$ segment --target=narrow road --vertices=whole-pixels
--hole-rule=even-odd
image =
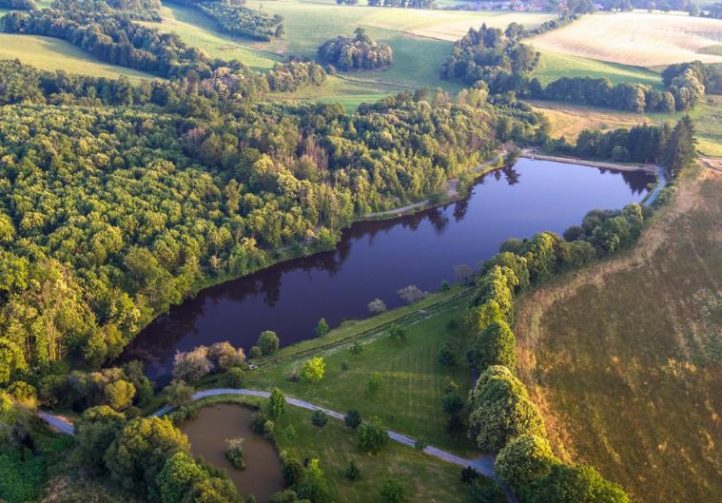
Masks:
[[[467,459],[433,446],[427,446],[423,449],[424,453],[439,460],[462,467],[470,466],[483,476],[490,478],[495,478],[494,467],[494,456],[484,455],[474,459]],[[202,390],[193,394],[193,402],[209,397],[228,395],[236,395],[269,398],[270,392],[251,389],[216,388],[214,389]],[[74,435],[74,428],[72,423],[61,416],[57,416],[40,410],[37,416],[62,434]],[[331,417],[338,420],[344,420],[344,414],[303,400],[291,397],[286,397],[286,402],[291,405],[300,408],[313,411],[319,410]],[[393,430],[387,430],[388,437],[393,441],[412,448],[416,446],[416,439]],[[150,415],[154,417],[160,417],[172,411],[174,407],[164,406]]]
[[[650,206],[655,202],[659,195],[661,191],[666,185],[667,181],[664,168],[658,165],[657,170],[657,183],[655,187],[647,196],[643,201],[643,205]]]

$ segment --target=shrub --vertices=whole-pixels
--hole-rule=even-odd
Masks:
[[[386,430],[379,418],[371,418],[360,425],[357,430],[359,448],[366,452],[377,453],[384,449],[389,444],[389,438]]]
[[[467,357],[467,362],[474,367],[482,370],[494,365],[502,365],[508,368],[514,368],[516,364],[516,338],[507,322],[502,319],[496,319],[478,334]]]
[[[319,383],[323,378],[325,374],[325,360],[321,357],[313,357],[305,363],[301,372],[301,378],[305,381],[314,384]]]
[[[285,410],[286,404],[286,400],[284,395],[279,388],[274,388],[271,393],[269,400],[266,405],[266,411],[268,415],[272,418],[276,419],[280,418],[283,414]]]
[[[537,409],[529,399],[525,386],[504,366],[490,366],[479,378],[474,388],[469,395],[468,406],[470,411],[469,420],[469,435],[484,452],[494,453],[499,451],[510,439],[523,434],[532,434],[543,436],[545,432],[543,423]]]
[[[280,340],[276,333],[272,331],[263,331],[259,336],[257,343],[257,345],[260,349],[263,355],[267,356],[272,354],[276,352],[279,348]]]
[[[347,414],[345,415],[344,420],[346,426],[352,429],[357,429],[362,422],[362,418],[360,413],[356,410],[349,410]]]
[[[174,379],[163,391],[163,398],[168,404],[174,407],[181,407],[191,403],[194,392],[194,388],[190,386],[183,381]]]
[[[136,393],[136,389],[134,385],[126,380],[121,379],[110,383],[105,386],[104,393],[106,402],[113,408],[116,410],[122,410],[131,405]]]
[[[496,461],[496,472],[502,482],[517,492],[535,480],[548,475],[554,465],[560,461],[555,457],[547,440],[541,437],[533,435],[522,435],[509,441],[505,447],[500,451]]]
[[[252,346],[249,351],[249,357],[253,359],[255,359],[259,358],[263,356],[263,352],[259,346]]]
[[[228,370],[226,374],[225,379],[227,386],[234,388],[242,388],[245,378],[245,374],[243,370],[239,367],[233,367]]]
[[[438,360],[439,364],[445,367],[452,367],[456,366],[457,362],[455,353],[452,348],[450,343],[448,341],[443,344],[438,356]]]
[[[245,460],[243,446],[244,439],[239,437],[235,438],[225,440],[226,442],[225,456],[236,469],[244,469],[246,465]]]
[[[328,421],[328,417],[326,413],[320,410],[315,410],[311,416],[311,423],[316,427],[320,429],[324,428]]]
[[[380,298],[376,298],[368,303],[368,310],[373,314],[379,314],[385,312],[387,308],[386,304]]]
[[[372,395],[376,395],[379,391],[382,383],[381,376],[378,372],[372,373],[372,374],[367,382],[367,389],[368,393]]]
[[[244,363],[245,359],[245,356],[242,348],[235,349],[228,341],[215,343],[208,348],[208,357],[212,364],[218,369],[225,371],[233,367],[237,367]]]
[[[329,332],[330,328],[325,318],[321,318],[319,321],[315,330],[317,337],[321,337],[325,335]]]
[[[429,295],[429,293],[421,290],[417,286],[413,285],[408,286],[403,288],[398,291],[399,296],[409,304],[414,303],[423,299]]]
[[[380,494],[380,501],[384,503],[402,503],[408,501],[408,492],[401,482],[393,478],[388,477],[384,482],[380,489],[379,496]]]
[[[301,499],[307,499],[315,503],[326,503],[330,501],[330,492],[323,472],[320,467],[318,458],[311,458],[307,464],[302,473],[296,488],[298,495]]]
[[[174,367],[172,373],[173,377],[183,380],[190,383],[195,383],[214,369],[208,357],[208,349],[204,346],[199,346],[188,352],[177,352],[174,359]]]
[[[344,471],[344,476],[347,480],[351,481],[355,481],[359,479],[361,474],[360,470],[353,459],[349,459],[346,467]]]
[[[285,481],[288,486],[293,486],[301,480],[304,468],[303,464],[296,458],[284,451],[281,453],[282,473]]]
[[[111,478],[127,490],[152,498],[158,491],[156,477],[163,468],[168,458],[178,451],[189,452],[190,447],[187,437],[171,423],[168,419],[155,417],[149,418],[136,418],[127,423],[106,453],[104,457],[106,465],[111,474]]]

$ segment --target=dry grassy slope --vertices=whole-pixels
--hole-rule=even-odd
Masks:
[[[665,210],[645,233],[641,244],[623,256],[560,279],[556,283],[524,296],[517,305],[516,331],[520,342],[520,373],[543,412],[554,444],[565,459],[593,464],[606,476],[622,484],[637,501],[722,501],[722,230],[722,173],[707,169],[699,178],[682,181],[675,205]]]
[[[532,44],[540,49],[564,53],[623,64],[647,67],[654,67],[698,59],[707,62],[722,62],[722,56],[698,52],[718,44],[722,33],[722,20],[700,18],[671,14],[655,14],[639,12],[589,15],[563,28],[548,32],[532,40]]]

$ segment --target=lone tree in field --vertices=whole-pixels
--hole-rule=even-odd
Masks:
[[[317,337],[321,337],[325,335],[329,332],[330,328],[329,325],[325,319],[326,318],[321,318],[319,321],[315,330]]]
[[[274,388],[271,393],[269,400],[266,406],[266,411],[269,416],[274,419],[278,419],[282,416],[285,409],[286,404],[286,400],[283,394],[280,389]]]
[[[369,70],[389,66],[392,62],[392,50],[388,45],[376,42],[369,37],[363,28],[357,28],[354,32],[354,37],[339,36],[327,41],[318,48],[318,57],[320,61],[332,65],[340,70],[347,71],[364,69]]]
[[[357,429],[358,439],[358,444],[360,449],[366,452],[377,453],[384,449],[389,444],[389,438],[385,428],[379,419],[374,417],[362,423]]]
[[[321,381],[325,374],[325,360],[321,357],[313,357],[305,363],[301,372],[301,378],[305,381],[315,384]]]

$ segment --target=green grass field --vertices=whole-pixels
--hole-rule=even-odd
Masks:
[[[463,501],[466,487],[459,480],[460,468],[434,459],[415,449],[393,443],[377,455],[366,454],[358,449],[355,432],[339,421],[331,419],[321,431],[311,424],[309,411],[287,406],[283,417],[275,423],[274,430],[279,449],[287,451],[302,461],[313,457],[318,458],[331,490],[333,501],[364,502],[378,500],[379,489],[384,480],[392,475],[402,481],[412,501],[416,501],[415,494],[424,494],[424,501],[437,502]],[[246,397],[219,397],[201,403],[248,403],[262,405],[264,401]],[[346,480],[342,474],[350,458],[355,461],[361,472],[361,478],[353,482]],[[283,432],[292,425],[296,435],[290,440]]]
[[[718,444],[722,434],[722,290],[722,235],[719,223],[722,216],[722,174],[706,170],[699,180],[683,180],[673,206],[665,209],[643,236],[639,246],[623,256],[571,275],[523,297],[517,304],[516,330],[520,343],[520,372],[544,414],[552,442],[565,458],[593,464],[606,476],[622,484],[635,501],[722,501],[722,450]]]
[[[295,55],[313,59],[317,49],[323,42],[340,34],[351,34],[357,26],[364,27],[372,37],[390,45],[394,52],[394,64],[386,70],[343,74],[320,88],[304,89],[283,99],[310,100],[324,102],[339,102],[350,110],[363,101],[371,101],[409,89],[441,87],[452,93],[461,89],[461,83],[441,80],[439,76],[440,65],[450,52],[452,41],[458,39],[472,26],[479,27],[483,22],[495,26],[504,27],[514,20],[533,27],[552,16],[544,14],[533,14],[498,12],[430,11],[410,9],[396,9],[359,6],[338,6],[333,2],[281,0],[272,2],[252,0],[247,5],[270,13],[283,15],[286,36],[268,43],[246,40],[218,31],[212,19],[193,9],[172,3],[165,3],[162,11],[163,23],[145,23],[163,30],[176,32],[187,44],[206,50],[211,56],[239,60],[254,69],[263,71],[289,56]]]
[[[442,367],[437,360],[439,351],[444,341],[451,340],[459,350],[459,362],[463,361],[462,346],[465,335],[463,330],[449,327],[450,321],[458,319],[468,300],[465,292],[454,289],[449,293],[436,295],[420,303],[333,330],[326,336],[284,348],[270,361],[262,362],[262,369],[248,373],[244,386],[262,389],[270,389],[277,386],[290,395],[321,404],[340,411],[356,409],[364,416],[378,416],[390,427],[438,446],[466,454],[473,448],[463,434],[452,436],[445,431],[446,417],[441,408],[441,400],[450,379],[459,384],[461,396],[465,396],[471,384],[471,373],[462,365],[449,369]],[[321,383],[314,385],[289,380],[288,376],[312,356],[322,356],[326,363],[326,375]],[[388,325],[393,321],[407,330],[407,341],[393,341],[388,335]],[[378,373],[382,381],[377,393],[369,392],[367,384],[372,373]],[[351,354],[350,347],[355,339],[362,345],[363,351],[357,355]],[[214,386],[213,381],[205,386]]]
[[[545,85],[562,77],[576,76],[574,77],[608,78],[615,84],[619,83],[636,82],[648,85],[657,88],[662,88],[661,76],[657,73],[645,68],[612,63],[555,52],[541,51],[540,66],[532,73]]]
[[[0,59],[18,59],[22,62],[40,69],[49,71],[62,70],[71,73],[90,75],[98,77],[115,78],[123,75],[136,83],[142,80],[155,78],[149,74],[97,61],[80,49],[65,41],[53,38],[28,35],[6,34],[0,33]]]

